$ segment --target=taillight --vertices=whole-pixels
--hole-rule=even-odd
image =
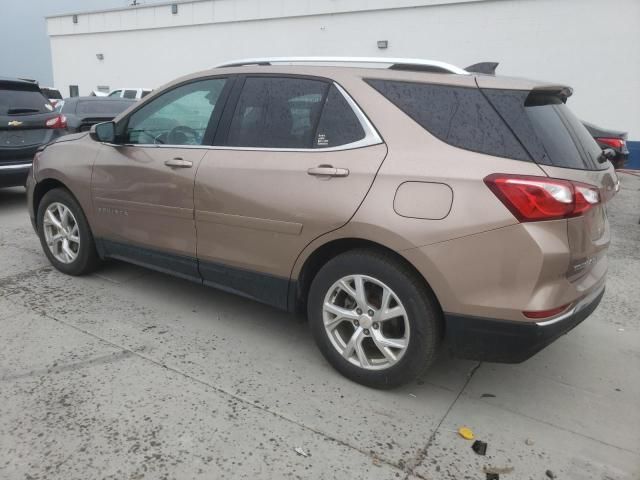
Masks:
[[[58,115],[56,116],[51,118],[46,121],[45,124],[47,128],[56,129],[62,128],[66,128],[67,126],[67,120],[65,116],[63,115]]]
[[[567,304],[562,306],[547,310],[539,311],[524,311],[523,313],[527,318],[538,319],[548,318],[559,314],[565,311],[569,305]]]
[[[544,177],[503,174],[493,174],[485,177],[484,182],[520,222],[542,221],[574,217],[581,215],[600,202],[600,196],[598,188],[590,185],[571,181]]]
[[[626,143],[624,139],[614,138],[609,138],[603,137],[601,138],[597,138],[596,140],[601,143],[618,150],[623,148],[625,144]]]

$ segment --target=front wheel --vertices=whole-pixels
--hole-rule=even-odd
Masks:
[[[432,363],[440,341],[441,331],[441,314],[436,302],[423,280],[410,268],[389,254],[370,250],[358,250],[344,253],[334,258],[321,268],[311,284],[308,305],[308,313],[314,338],[325,358],[341,373],[354,381],[377,388],[391,388],[411,381]]]
[[[71,275],[81,275],[89,273],[97,268],[100,262],[95,246],[94,240],[84,213],[74,197],[65,189],[53,189],[45,194],[38,207],[37,218],[38,232],[43,250],[54,267],[64,273]]]

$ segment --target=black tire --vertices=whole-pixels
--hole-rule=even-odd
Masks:
[[[76,200],[66,189],[61,188],[57,188],[47,192],[42,199],[39,204],[36,218],[39,236],[42,247],[47,257],[53,266],[60,271],[66,274],[75,276],[84,275],[92,272],[98,268],[101,262],[96,250],[94,239],[86,218],[82,209]],[[43,224],[44,217],[47,207],[55,202],[60,203],[68,208],[77,222],[80,240],[79,246],[75,260],[69,263],[64,263],[55,258],[53,254],[50,250],[46,242]]]
[[[435,298],[421,277],[417,273],[390,254],[370,249],[360,249],[346,252],[333,258],[322,267],[311,284],[307,305],[309,321],[314,338],[322,353],[332,366],[346,377],[363,385],[381,389],[393,388],[412,381],[431,365],[435,357],[441,340],[442,330],[442,313]],[[375,278],[389,287],[402,303],[406,311],[410,330],[409,341],[403,356],[394,364],[382,370],[369,370],[353,364],[342,356],[334,346],[325,329],[323,318],[323,306],[325,297],[335,282],[344,277],[358,274]]]

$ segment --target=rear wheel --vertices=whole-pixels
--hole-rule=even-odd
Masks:
[[[359,383],[378,388],[391,388],[412,380],[432,363],[440,340],[441,330],[441,317],[436,303],[423,281],[415,272],[389,254],[368,250],[358,250],[344,253],[332,259],[318,272],[311,285],[308,304],[308,313],[314,338],[323,354],[332,365],[345,376]]]
[[[83,275],[91,272],[99,266],[100,260],[96,251],[94,240],[85,216],[80,206],[70,193],[66,189],[57,188],[46,193],[39,204],[37,215],[38,232],[43,250],[54,267],[64,273],[71,275]]]

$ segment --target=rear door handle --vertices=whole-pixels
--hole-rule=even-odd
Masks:
[[[167,166],[174,168],[190,168],[193,166],[193,162],[188,160],[184,160],[184,159],[178,157],[168,160],[167,160],[163,163]]]
[[[345,177],[349,175],[349,170],[344,168],[336,168],[330,165],[319,165],[321,166],[310,168],[306,171],[310,175],[316,176],[331,177]]]

